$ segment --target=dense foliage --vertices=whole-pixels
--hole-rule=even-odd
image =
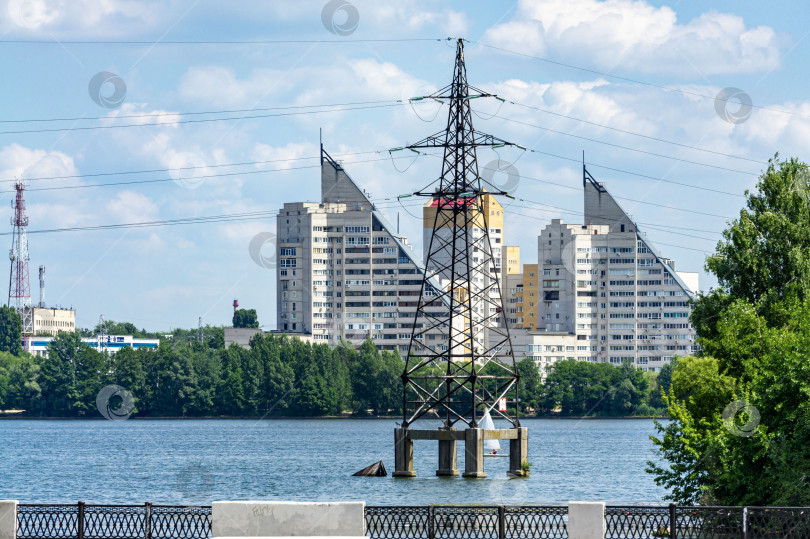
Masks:
[[[232,322],[234,328],[258,328],[259,326],[256,309],[236,309],[233,316]]]
[[[146,417],[255,416],[297,415],[302,416],[336,415],[348,411],[361,414],[401,413],[402,388],[400,378],[404,365],[396,354],[378,351],[370,340],[357,350],[345,343],[331,350],[328,345],[311,345],[294,338],[258,334],[252,338],[250,350],[234,345],[227,349],[220,345],[215,331],[207,343],[162,341],[157,350],[124,348],[112,355],[102,354],[82,343],[80,334],[62,332],[50,344],[48,358],[0,353],[0,409],[21,409],[34,416],[98,416],[96,398],[103,387],[114,384],[132,393],[137,415]]]
[[[4,304],[0,309],[0,351],[18,355],[22,350],[22,325],[21,318],[16,310]]]
[[[48,358],[0,353],[0,409],[20,409],[33,416],[98,416],[96,398],[101,388],[115,384],[131,392],[138,417],[271,416],[327,416],[350,412],[356,414],[401,414],[403,361],[393,352],[380,352],[369,339],[358,350],[345,340],[332,350],[326,344],[312,345],[291,337],[256,334],[247,349],[235,345],[225,350],[222,328],[204,328],[202,343],[196,330],[175,330],[172,334],[162,335],[135,330],[131,323],[106,322],[116,333],[129,331],[143,337],[162,336],[158,350],[125,348],[108,356],[82,344],[80,333],[62,333],[51,343]],[[543,377],[532,359],[518,361],[520,401],[522,414],[589,416],[661,415],[663,411],[657,379],[628,364],[617,366],[565,360],[551,366]],[[485,376],[502,372],[492,363],[480,373]],[[482,377],[482,384],[498,384]]]
[[[702,357],[680,359],[671,373],[671,384],[666,398],[672,422],[658,426],[659,436],[652,438],[667,462],[661,466],[650,462],[648,470],[656,476],[656,482],[670,489],[675,500],[684,504],[697,502],[739,505],[810,505],[810,362],[806,361],[810,353],[810,184],[807,166],[795,159],[780,161],[776,156],[761,177],[755,193],[747,193],[747,206],[725,231],[715,254],[707,260],[706,269],[717,276],[719,288],[697,299],[692,317],[703,351]]]

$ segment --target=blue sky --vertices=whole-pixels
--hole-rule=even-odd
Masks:
[[[810,130],[807,72],[807,2],[782,2],[779,9],[758,2],[670,2],[611,0],[522,0],[516,3],[421,1],[378,2],[353,0],[332,18],[334,34],[323,23],[324,12],[337,4],[320,1],[225,2],[221,0],[8,0],[0,10],[0,60],[4,80],[0,88],[0,196],[11,201],[14,177],[29,179],[27,200],[31,231],[279,210],[284,202],[319,200],[318,131],[323,128],[325,146],[395,222],[399,211],[403,231],[421,253],[421,211],[412,198],[400,206],[395,197],[422,187],[439,176],[440,161],[429,156],[392,163],[386,151],[444,129],[447,111],[428,104],[413,107],[397,102],[449,83],[455,44],[441,38],[465,36],[469,82],[517,104],[475,100],[475,128],[537,151],[487,150],[478,155],[481,166],[498,159],[513,162],[521,177],[506,216],[505,243],[521,245],[523,263],[536,262],[537,234],[552,217],[580,224],[582,207],[580,158],[584,150],[591,174],[603,182],[679,270],[701,272],[701,288],[715,284],[701,271],[726,222],[744,203],[742,196],[774,153],[806,159]],[[164,227],[30,234],[32,294],[37,301],[36,266],[47,265],[47,303],[76,307],[79,326],[94,326],[100,315],[155,330],[195,326],[200,315],[209,324],[229,324],[232,299],[257,310],[263,327],[275,328],[275,270],[255,263],[248,250],[252,237],[276,229],[273,215],[257,219]],[[120,77],[121,103],[92,100],[87,85],[101,71]],[[726,87],[741,89],[755,105],[748,115],[734,103],[717,111],[715,96]],[[328,112],[321,106],[373,101],[382,106]],[[297,43],[226,44],[222,41],[273,41],[303,40]],[[100,95],[110,97],[115,89],[107,76]],[[225,121],[194,120],[242,116],[264,116]],[[383,42],[362,40],[432,38],[432,40]],[[204,115],[188,113],[236,110],[253,111]],[[4,203],[0,215],[6,223],[12,210]],[[86,118],[55,122],[9,121]],[[309,108],[254,111],[292,106]]]

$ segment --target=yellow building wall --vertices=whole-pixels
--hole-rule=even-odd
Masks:
[[[523,328],[532,330],[536,330],[539,325],[538,315],[539,313],[539,296],[540,292],[539,287],[538,264],[524,264],[523,269]]]

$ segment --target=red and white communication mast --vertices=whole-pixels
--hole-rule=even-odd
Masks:
[[[23,334],[33,334],[33,311],[31,304],[29,273],[29,256],[27,234],[28,219],[25,213],[25,205],[23,193],[25,188],[24,181],[15,182],[16,198],[11,204],[15,211],[11,221],[13,228],[13,241],[10,256],[11,263],[8,306],[17,310],[21,317]]]

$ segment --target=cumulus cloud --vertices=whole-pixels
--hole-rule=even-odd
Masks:
[[[129,190],[125,190],[120,192],[113,198],[107,202],[106,209],[110,216],[112,221],[119,222],[136,222],[154,220],[158,213],[158,207],[150,198],[142,194]]]
[[[746,73],[766,71],[778,67],[780,51],[787,39],[766,26],[748,28],[741,16],[711,10],[685,23],[679,23],[674,10],[667,6],[655,7],[642,0],[521,0],[513,20],[494,26],[487,30],[484,41],[501,47],[539,55],[553,55],[569,62],[597,66],[603,69],[610,69],[620,65],[625,69],[646,72],[673,73],[690,76],[709,76],[715,74]]]
[[[62,152],[28,148],[15,143],[0,149],[0,175],[6,178],[30,178],[64,176],[72,176],[77,174],[76,166],[72,157]]]
[[[169,2],[154,0],[8,0],[4,6],[9,17],[2,17],[4,29],[31,32],[58,32],[65,36],[82,33],[86,36],[88,32],[100,36],[112,36],[141,31],[155,27],[167,14],[171,14],[179,9],[179,2],[173,0]]]
[[[183,75],[178,91],[183,99],[219,107],[261,106],[262,102],[270,102],[283,96],[294,95],[292,105],[320,105],[351,101],[390,99],[401,99],[405,88],[416,90],[425,84],[394,64],[371,59],[356,59],[326,67],[300,67],[287,71],[268,69],[255,69],[240,78],[230,66],[219,66],[192,67]],[[407,93],[409,97],[417,94]]]
[[[317,164],[317,160],[319,153],[319,149],[314,145],[306,143],[290,143],[282,147],[274,147],[266,144],[256,143],[251,152],[251,156],[256,162],[255,166],[259,169],[288,169],[294,166],[301,166],[307,164]],[[313,158],[311,161],[303,158]]]

